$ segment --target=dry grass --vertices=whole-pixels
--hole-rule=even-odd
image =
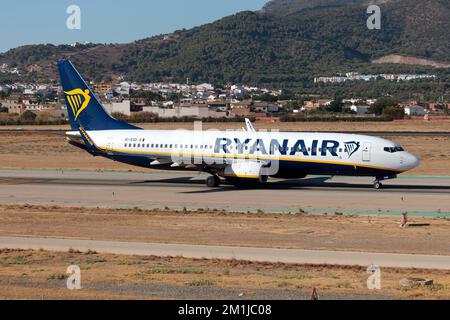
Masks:
[[[247,298],[261,297],[261,292],[268,292],[271,298],[283,297],[286,291],[310,294],[312,288],[318,288],[319,296],[356,298],[361,297],[380,297],[437,299],[450,297],[450,273],[442,271],[395,269],[382,269],[382,289],[375,291],[367,289],[366,282],[369,275],[364,267],[353,267],[296,265],[217,260],[126,256],[108,254],[62,253],[38,251],[1,250],[0,255],[0,299],[53,299],[103,299],[107,298],[118,299],[199,298],[197,288],[201,288],[202,299],[218,299],[229,296],[231,292],[241,292]],[[80,265],[82,290],[66,290],[66,268],[73,264]],[[398,282],[404,277],[423,278],[433,278],[434,286],[422,288],[402,288]],[[29,261],[26,265],[13,263],[18,257],[26,256]],[[162,270],[165,272],[148,272],[148,270]],[[158,287],[156,295],[152,290]],[[133,261],[125,265],[123,261]]]
[[[74,208],[52,206],[0,205],[0,236],[32,236],[69,237],[86,239],[191,244],[244,246],[284,248],[315,249],[434,254],[450,255],[450,248],[448,242],[450,231],[450,219],[442,218],[410,218],[410,222],[430,225],[422,227],[399,228],[401,217],[371,216],[358,216],[290,214],[272,214],[256,213],[248,214],[201,211],[196,212],[163,210]]]

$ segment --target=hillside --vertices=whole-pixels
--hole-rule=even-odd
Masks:
[[[265,13],[284,16],[300,12],[301,10],[322,7],[331,7],[349,5],[357,5],[366,6],[370,4],[375,4],[379,5],[393,0],[271,0],[264,6],[263,11]]]
[[[372,61],[372,63],[381,64],[390,63],[401,64],[416,65],[431,66],[437,68],[450,68],[450,64],[438,63],[434,61],[426,59],[422,59],[413,57],[407,57],[399,55],[389,55],[377,59]]]
[[[365,0],[273,0],[260,12],[242,12],[202,26],[188,30],[177,31],[172,34],[149,38],[123,45],[58,46],[48,45],[27,46],[11,50],[0,56],[0,63],[5,62],[33,72],[28,76],[56,79],[55,61],[63,57],[70,57],[85,75],[97,80],[123,75],[129,80],[144,81],[170,80],[183,82],[188,78],[193,82],[208,82],[223,84],[231,82],[278,86],[307,86],[315,75],[326,75],[357,70],[363,72],[421,72],[434,69],[430,66],[372,64],[371,61],[389,55],[398,55],[427,60],[443,64],[450,63],[450,36],[442,30],[450,30],[450,2],[446,0],[381,0],[383,16],[382,30],[367,30],[366,23]],[[281,20],[279,14],[285,15]]]

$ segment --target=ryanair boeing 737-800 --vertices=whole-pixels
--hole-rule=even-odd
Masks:
[[[420,162],[417,157],[407,152],[399,145],[387,140],[370,136],[333,133],[271,132],[256,132],[248,120],[247,130],[231,131],[144,130],[132,125],[115,119],[108,114],[69,60],[60,60],[58,66],[72,130],[66,134],[69,143],[83,149],[95,156],[100,156],[116,161],[142,167],[172,170],[192,170],[206,172],[210,174],[206,181],[207,187],[218,187],[223,179],[235,184],[247,181],[264,183],[271,177],[290,179],[299,179],[311,175],[322,175],[367,176],[375,178],[374,188],[381,188],[381,181],[395,178],[399,174],[417,167]]]

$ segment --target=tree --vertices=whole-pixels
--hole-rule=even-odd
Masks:
[[[343,108],[342,98],[338,97],[336,97],[330,104],[326,106],[326,111],[330,112],[334,112],[338,113],[342,112]]]
[[[404,109],[398,106],[389,106],[383,109],[383,115],[389,116],[393,118],[394,119],[403,119],[405,115]]]
[[[34,121],[36,118],[38,116],[34,113],[28,110],[26,111],[20,116],[20,120],[27,121]]]
[[[385,96],[378,99],[377,100],[369,109],[369,113],[373,113],[377,115],[379,115],[383,114],[384,109],[388,107],[396,107],[398,106],[398,102],[396,98],[390,97]]]
[[[287,102],[285,106],[284,107],[286,111],[290,112],[295,109],[297,109],[301,106],[299,102],[300,101],[294,100],[292,101]]]

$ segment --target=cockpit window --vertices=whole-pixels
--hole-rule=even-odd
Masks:
[[[386,147],[385,146],[384,151],[391,153],[394,153],[404,151],[404,149],[402,147],[398,146],[394,147]]]

